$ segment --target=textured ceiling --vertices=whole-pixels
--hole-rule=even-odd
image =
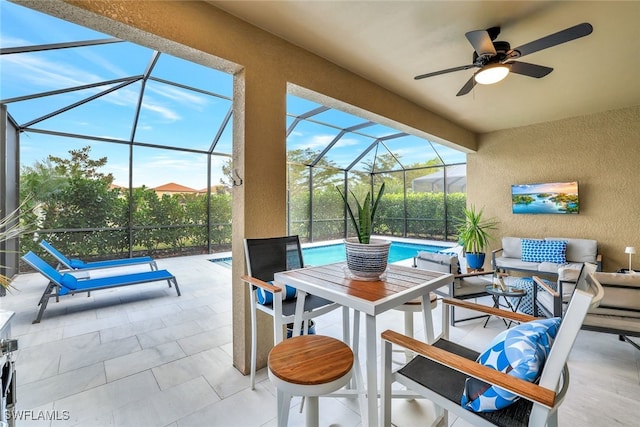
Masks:
[[[211,4],[335,63],[473,131],[487,132],[620,108],[640,104],[640,24],[640,1],[590,1],[235,1],[211,1]],[[555,68],[548,76],[538,79],[512,74],[500,83],[489,86],[478,85],[467,95],[456,98],[456,93],[473,74],[473,70],[460,71],[416,81],[413,76],[472,63],[473,49],[465,37],[466,32],[501,25],[501,32],[497,39],[507,41],[515,47],[583,22],[590,22],[594,29],[591,35],[526,56],[524,61]]]

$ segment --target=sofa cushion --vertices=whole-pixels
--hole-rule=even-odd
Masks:
[[[583,323],[583,327],[586,329],[590,329],[600,331],[619,331],[623,334],[626,334],[634,336],[640,336],[640,320],[636,317],[627,317],[612,315],[599,315],[588,313]]]
[[[591,309],[589,313],[603,311],[609,309],[623,310],[640,312],[640,274],[609,273],[597,272],[593,275],[603,285],[604,295],[597,309]]]
[[[519,258],[509,258],[504,256],[496,258],[496,267],[507,270],[538,271],[539,263],[533,262],[527,262],[523,261]]]
[[[582,263],[575,263],[559,264],[546,262],[542,262],[538,264],[538,271],[541,273],[548,273],[557,274],[564,267],[570,266],[572,269],[576,269],[579,271],[582,266]]]
[[[451,256],[455,256],[457,261],[457,270],[453,270],[452,273],[456,274],[460,274],[467,271],[466,266],[466,260],[463,246],[459,245],[451,247],[438,251],[438,253],[445,254]]]
[[[566,258],[568,262],[587,262],[596,263],[597,257],[597,240],[585,239],[554,237],[547,237],[546,240],[562,240],[567,241]]]
[[[521,241],[522,239],[518,237],[502,237],[502,249],[503,249],[502,253],[502,257],[522,259]]]
[[[603,272],[596,272],[594,274],[596,278],[603,286],[610,285],[619,285],[636,288],[640,291],[640,274],[615,273]]]
[[[454,254],[420,251],[417,256],[416,263],[417,267],[423,269],[448,273],[457,274],[458,270],[458,257]]]

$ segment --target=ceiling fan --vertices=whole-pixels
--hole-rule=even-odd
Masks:
[[[485,84],[493,84],[505,78],[510,72],[536,78],[540,78],[549,74],[554,68],[518,61],[511,60],[591,34],[594,28],[588,23],[581,23],[512,49],[509,43],[504,41],[495,41],[500,32],[500,27],[493,27],[486,30],[479,30],[467,32],[466,37],[474,49],[473,60],[471,64],[419,75],[414,78],[416,80],[448,73],[465,70],[472,68],[479,68],[460,90],[456,96],[461,96],[470,92],[476,83]]]

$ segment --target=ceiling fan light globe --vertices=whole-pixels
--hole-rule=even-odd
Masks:
[[[490,64],[485,66],[473,76],[477,83],[487,85],[496,83],[504,79],[509,73],[509,67],[506,65],[497,63],[499,64]]]

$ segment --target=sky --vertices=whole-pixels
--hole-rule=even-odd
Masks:
[[[138,125],[134,130],[135,113],[142,87],[141,81],[133,81],[94,100],[32,124],[30,128],[70,134],[115,139],[118,144],[30,132],[21,134],[21,164],[27,166],[45,160],[48,154],[67,157],[69,150],[91,145],[91,156],[109,158],[104,172],[114,174],[116,184],[127,186],[129,181],[129,140],[167,147],[180,147],[207,152],[232,106],[232,76],[228,74],[165,54],[161,54],[150,76],[206,91],[202,93],[151,80],[146,83]],[[4,101],[23,96],[57,91],[93,83],[129,78],[143,74],[152,60],[153,51],[130,42],[4,55],[0,55],[0,99]],[[6,1],[0,0],[0,47],[5,48],[101,39],[112,37]],[[146,147],[133,147],[133,186],[155,187],[172,181],[199,190],[207,187],[206,166],[207,158],[205,154]],[[123,83],[119,82],[98,87],[46,96],[35,99],[8,103],[8,111],[21,126]],[[351,133],[340,139],[327,154],[327,160],[344,169],[378,137],[399,132],[388,127],[377,124],[360,131],[370,136]],[[306,148],[321,150],[333,141],[339,130],[309,122],[301,122],[287,139],[287,149]],[[426,140],[412,136],[389,141],[390,150],[406,164],[427,161],[437,155]],[[224,129],[214,151],[222,156],[212,156],[212,186],[220,183],[222,165],[228,161],[232,146],[231,121]],[[342,127],[347,127],[367,120],[336,110],[330,110],[313,118]],[[320,106],[313,102],[292,96],[287,96],[288,110],[298,114]],[[463,153],[438,145],[438,153],[449,163],[459,163],[467,161]],[[370,160],[376,151],[372,151],[363,161]]]

